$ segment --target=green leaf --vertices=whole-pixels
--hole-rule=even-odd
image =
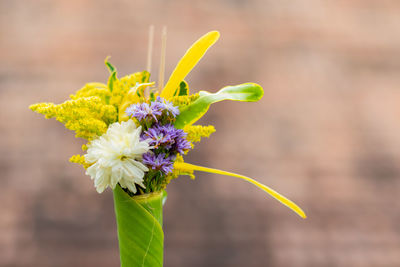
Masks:
[[[187,83],[188,82],[182,81],[181,82],[179,86],[179,94],[177,95],[182,96],[184,96],[189,94],[189,87]]]
[[[106,56],[105,62],[104,62],[108,69],[111,75],[113,72],[116,72],[116,68],[107,60],[111,57],[109,55],[107,58]]]
[[[114,203],[118,232],[119,247],[120,253],[121,267],[130,267],[134,266],[151,267],[163,267],[163,244],[164,236],[162,228],[162,206],[166,197],[166,193],[160,192],[135,196],[131,198],[119,185],[113,190],[114,198]]]
[[[141,83],[148,83],[150,79],[150,73],[147,71],[143,71],[142,73],[141,71],[142,76]]]
[[[175,96],[184,96],[189,94],[189,88],[187,83],[185,82],[187,81],[181,81],[181,84],[180,82],[179,87],[175,90],[174,95]]]
[[[117,79],[116,75],[117,75],[116,71],[112,72],[112,73],[109,78],[108,81],[107,85],[108,85],[110,92],[112,92],[113,91],[114,83]]]
[[[181,129],[186,126],[194,123],[202,117],[208,110],[210,105],[217,102],[224,100],[242,101],[249,102],[253,102],[257,101],[261,99],[263,95],[263,90],[261,86],[257,84],[253,83],[245,83],[240,85],[232,86],[228,86],[223,88],[216,93],[211,93],[204,91],[200,91],[200,97],[195,101],[181,110],[180,115],[177,116],[175,124],[175,128]]]

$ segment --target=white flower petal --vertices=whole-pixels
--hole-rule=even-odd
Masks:
[[[146,141],[140,141],[141,127],[136,128],[135,123],[131,120],[119,123],[114,123],[110,125],[106,133],[91,142],[88,146],[88,150],[84,157],[87,162],[93,164],[86,170],[86,174],[90,176],[94,181],[96,189],[99,193],[103,192],[109,185],[113,190],[118,183],[124,188],[128,188],[131,192],[136,193],[136,183],[143,187],[143,178],[148,168],[142,163],[136,160],[141,160],[143,154],[148,152],[150,148]]]
[[[149,170],[147,166],[146,166],[142,163],[138,161],[130,159],[129,158],[130,163],[138,168],[143,171],[147,172]]]

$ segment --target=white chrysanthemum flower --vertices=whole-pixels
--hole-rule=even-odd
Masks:
[[[91,142],[88,146],[87,154],[84,155],[86,163],[93,164],[86,169],[86,174],[91,176],[94,181],[97,192],[102,193],[108,186],[114,189],[118,182],[123,188],[128,188],[131,192],[136,193],[136,183],[144,188],[143,179],[145,172],[149,170],[144,164],[140,162],[143,154],[149,151],[150,147],[146,141],[140,141],[141,127],[136,128],[135,123],[131,120],[128,121],[119,123],[117,122],[110,125],[106,133]]]

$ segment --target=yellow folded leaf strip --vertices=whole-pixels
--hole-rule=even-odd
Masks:
[[[288,207],[298,214],[301,218],[306,218],[306,215],[302,209],[293,202],[267,186],[256,181],[255,180],[245,176],[229,172],[216,169],[199,166],[187,163],[181,162],[175,162],[174,167],[176,169],[199,171],[218,174],[228,176],[230,176],[242,179],[254,185],[263,190],[280,202]]]
[[[178,63],[176,67],[172,73],[167,83],[161,93],[161,97],[168,99],[172,97],[175,91],[179,85],[204,55],[209,48],[218,40],[220,35],[218,31],[211,31],[203,36],[198,40],[190,47],[182,58]]]
[[[119,116],[118,120],[121,121],[119,122],[128,120],[129,118],[125,112],[126,109],[132,104],[137,103],[141,100],[139,95],[143,96],[145,88],[152,86],[154,86],[155,82],[150,82],[152,83],[138,83],[133,87],[129,90],[123,98],[119,107]]]

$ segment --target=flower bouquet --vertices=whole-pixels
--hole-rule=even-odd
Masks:
[[[177,65],[164,87],[162,73],[157,89],[151,80],[149,71],[138,72],[119,78],[115,67],[106,58],[105,63],[110,73],[107,83],[88,83],[63,103],[57,105],[52,103],[41,103],[30,106],[33,111],[43,114],[47,118],[54,118],[65,124],[66,128],[75,131],[76,137],[83,138],[89,142],[81,147],[85,154],[72,156],[70,161],[82,165],[93,181],[97,192],[102,193],[108,186],[113,190],[115,211],[117,224],[121,266],[163,266],[163,244],[162,211],[166,196],[166,188],[170,181],[181,175],[187,175],[194,179],[194,171],[214,173],[242,179],[260,188],[304,218],[305,214],[297,205],[272,189],[246,176],[211,168],[199,166],[185,162],[183,157],[204,137],[209,137],[215,130],[213,126],[194,125],[207,111],[211,104],[224,100],[243,101],[251,102],[260,100],[263,95],[262,87],[254,83],[248,83],[225,87],[215,93],[203,91],[191,94],[188,85],[184,79],[206,52],[220,37],[216,30],[204,35],[191,46]]]

